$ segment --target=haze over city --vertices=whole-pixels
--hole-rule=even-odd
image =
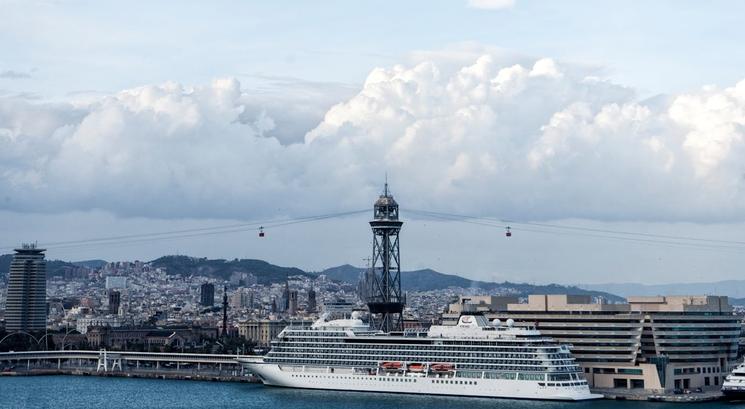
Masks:
[[[745,217],[744,185],[745,55],[739,51],[745,28],[738,22],[745,6],[735,2],[549,2],[514,0],[452,1],[379,5],[342,2],[302,3],[289,8],[282,3],[183,5],[145,3],[118,5],[83,2],[5,2],[0,30],[0,234],[4,251],[23,241],[45,243],[179,230],[370,209],[386,178],[401,208],[404,271],[428,267],[474,279],[547,283],[688,282],[739,279],[745,256],[740,245]],[[267,228],[267,240],[258,240],[255,230],[163,240],[50,248],[46,259],[150,260],[166,254],[259,259],[313,271],[345,263],[361,266],[370,253],[369,212],[341,218]],[[410,211],[419,210],[505,220],[515,234],[507,240],[502,227],[453,221]],[[699,238],[713,241],[664,239],[660,236]],[[570,228],[530,226],[526,222]]]

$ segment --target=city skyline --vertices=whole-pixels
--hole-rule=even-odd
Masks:
[[[129,8],[81,3],[9,2],[9,23],[0,30],[0,42],[8,52],[0,68],[0,231],[6,247],[37,240],[42,244],[369,209],[387,172],[407,225],[402,232],[403,270],[430,268],[478,280],[559,283],[651,282],[692,282],[740,278],[744,256],[741,234],[745,218],[742,170],[745,65],[732,30],[743,31],[733,20],[743,6],[727,2],[713,8],[693,2],[613,3],[607,7],[588,2],[552,3],[516,0],[410,3],[391,12],[385,7],[328,3],[325,8],[305,4],[290,11],[278,5],[221,3],[209,10],[197,5],[165,11],[160,4]],[[365,225],[371,214],[268,229],[265,241],[248,232],[113,245],[49,248],[48,259],[151,260],[167,253],[218,258],[254,258],[313,271],[341,264],[362,265],[370,245]],[[546,227],[513,225],[514,236],[507,241],[498,227],[450,222],[413,213],[412,209],[566,226],[558,232]],[[643,235],[695,238],[690,240],[652,240]],[[591,230],[630,232],[638,235],[608,234]],[[322,29],[312,22],[327,21]]]

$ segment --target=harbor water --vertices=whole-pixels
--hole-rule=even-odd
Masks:
[[[0,408],[53,408],[57,409],[78,408],[180,408],[239,409],[383,409],[414,408],[441,409],[547,409],[551,408],[592,409],[662,409],[693,405],[697,408],[734,408],[740,405],[721,402],[690,404],[658,403],[604,400],[583,402],[524,401],[474,398],[442,397],[349,392],[302,390],[266,387],[262,385],[241,383],[118,378],[87,376],[19,376],[0,378]]]

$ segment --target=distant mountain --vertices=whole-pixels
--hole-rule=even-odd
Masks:
[[[555,284],[543,285],[536,285],[521,283],[504,282],[500,283],[472,280],[455,275],[442,273],[429,269],[402,272],[402,290],[407,291],[424,291],[444,289],[449,287],[472,288],[479,288],[497,293],[508,293],[520,296],[526,296],[530,294],[565,294],[599,296],[605,297],[609,302],[622,302],[623,298],[607,292],[583,289],[575,286],[564,286]],[[366,269],[347,265],[343,265],[324,270],[318,274],[324,274],[331,279],[345,282],[354,283],[358,281],[360,274]]]
[[[730,305],[745,306],[745,298],[737,298],[729,297],[728,300]]]
[[[49,276],[62,275],[64,274],[64,269],[67,267],[73,267],[77,266],[73,263],[68,262],[59,260],[47,260],[47,273]],[[13,256],[12,254],[5,254],[0,256],[0,279],[8,276],[9,272],[10,266]]]
[[[353,266],[348,264],[344,264],[336,267],[332,267],[324,270],[316,274],[319,275],[326,275],[329,279],[343,282],[352,283],[356,283],[358,280],[361,273],[366,269]]]
[[[174,275],[201,275],[224,279],[229,279],[233,272],[250,273],[256,276],[259,284],[269,284],[284,281],[290,276],[305,275],[313,278],[314,275],[297,268],[277,266],[261,260],[249,259],[236,259],[232,260],[199,258],[184,256],[164,256],[152,261],[151,264],[155,267],[166,269],[167,274]]]
[[[726,280],[726,281],[691,283],[681,283],[659,284],[654,285],[634,283],[616,283],[584,285],[581,284],[577,286],[590,290],[601,291],[606,291],[626,297],[635,295],[642,296],[665,295],[719,295],[728,296],[732,298],[745,298],[745,280]]]

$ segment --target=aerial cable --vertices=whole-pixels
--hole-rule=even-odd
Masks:
[[[572,231],[560,231],[526,227],[520,227],[517,231],[547,234],[579,236],[615,240],[648,244],[656,244],[670,246],[689,248],[696,248],[718,250],[743,250],[743,247],[734,245],[724,245],[700,243],[680,242],[665,240],[658,240],[647,238],[640,238],[616,236],[605,234],[595,234]],[[505,229],[510,226],[495,223],[495,219],[475,216],[468,216],[408,209],[407,212],[437,219],[445,220],[496,228]],[[516,224],[532,225],[528,223],[510,222]],[[516,230],[511,226],[511,231]]]
[[[197,228],[145,233],[65,241],[42,243],[38,246],[57,249],[92,245],[116,244],[192,237],[257,230],[261,227],[268,228],[276,228],[296,224],[343,217],[368,212],[370,209],[359,210],[287,219],[277,219]],[[11,250],[15,248],[14,246],[0,247],[0,251]]]
[[[435,216],[445,216],[450,217],[454,220],[463,219],[482,220],[503,223],[505,228],[508,225],[523,225],[561,229],[584,231],[600,233],[605,233],[621,235],[640,236],[655,238],[692,241],[716,243],[745,246],[745,241],[711,239],[687,236],[682,236],[658,234],[617,230],[592,228],[588,227],[561,225],[545,223],[531,222],[526,222],[508,219],[499,219],[491,217],[465,215],[461,214],[446,213],[411,209],[401,209],[408,212],[422,215]]]

